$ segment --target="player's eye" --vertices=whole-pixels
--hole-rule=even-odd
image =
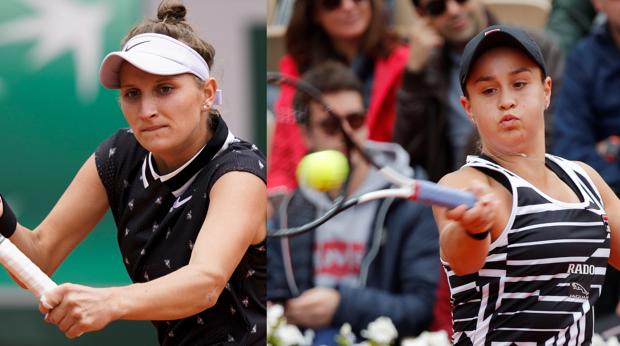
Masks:
[[[135,89],[128,89],[123,93],[123,97],[130,99],[134,99],[138,97],[140,94],[139,90]]]
[[[521,81],[517,81],[519,82],[516,82],[512,85],[517,89],[521,89],[527,85],[527,82]]]
[[[169,85],[162,85],[158,87],[158,92],[162,95],[166,95],[172,92],[173,91],[173,87]]]
[[[494,94],[495,93],[497,89],[489,87],[490,88],[485,88],[482,90],[482,94],[485,95],[489,96]]]

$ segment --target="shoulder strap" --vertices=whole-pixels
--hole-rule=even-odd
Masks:
[[[546,156],[545,161],[546,166],[558,176],[564,183],[568,185],[571,189],[579,198],[580,202],[584,201],[585,196],[583,196],[581,192],[573,180],[565,170],[560,167],[560,165],[547,157]]]
[[[471,166],[477,169],[484,174],[492,178],[503,186],[512,194],[512,190],[511,185],[508,179],[505,175],[498,171],[485,167],[475,166]],[[492,163],[497,164],[493,159],[488,156],[484,154],[480,154],[479,157]]]

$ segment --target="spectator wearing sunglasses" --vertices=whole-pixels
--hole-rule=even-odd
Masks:
[[[285,45],[287,53],[280,61],[280,72],[290,76],[297,77],[319,63],[329,60],[339,61],[353,69],[363,84],[363,102],[367,110],[366,121],[370,139],[380,141],[389,141],[392,137],[392,130],[396,115],[396,94],[407,57],[408,49],[398,42],[397,36],[388,32],[383,9],[383,0],[296,0],[285,37]],[[283,87],[275,103],[274,110],[276,121],[274,139],[270,153],[268,168],[268,188],[272,193],[280,188],[289,190],[296,187],[295,166],[307,151],[294,118],[284,111],[292,109],[293,89]]]
[[[343,212],[313,231],[287,239],[268,238],[268,301],[284,303],[287,322],[316,330],[315,345],[334,345],[334,336],[343,323],[350,323],[357,336],[370,322],[381,316],[389,316],[394,323],[401,337],[417,335],[429,327],[439,273],[438,234],[430,207],[399,199],[387,199],[363,204]],[[396,144],[367,140],[368,130],[359,114],[364,114],[363,85],[347,66],[336,62],[329,62],[315,66],[304,75],[302,79],[317,88],[332,111],[331,116],[316,102],[296,96],[295,108],[305,115],[299,118],[302,137],[310,151],[333,149],[344,150],[344,139],[335,117],[347,120],[357,138],[375,159],[405,174],[412,173],[406,152]],[[302,185],[282,202],[272,221],[277,229],[303,225],[326,212],[332,206],[341,189],[322,193]],[[352,172],[349,189],[351,196],[390,187],[390,183],[354,151],[351,158]],[[416,171],[416,178],[423,178],[422,169]]]
[[[477,152],[477,135],[472,124],[461,107],[459,100],[462,95],[458,80],[459,68],[464,45],[485,27],[497,23],[486,9],[481,0],[412,0],[414,6],[419,18],[412,24],[410,38],[410,53],[397,99],[397,117],[394,129],[394,142],[401,144],[410,155],[412,163],[419,164],[425,168],[431,180],[436,181],[444,175],[460,167],[464,162],[466,154]],[[527,30],[541,48],[555,87],[558,87],[563,68],[563,56],[558,46],[541,31]],[[545,114],[547,128],[546,141],[550,143],[551,116],[552,106]]]

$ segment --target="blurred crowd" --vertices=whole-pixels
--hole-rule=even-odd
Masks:
[[[406,0],[411,21],[406,30],[397,30],[396,18],[403,15],[399,0],[277,0],[272,3],[273,13],[270,24],[286,27],[283,37],[285,54],[278,59],[279,72],[304,79],[319,90],[330,107],[347,121],[354,133],[375,158],[409,176],[437,181],[463,164],[467,155],[478,153],[478,136],[460,103],[459,65],[465,44],[480,31],[511,14],[492,12],[486,0]],[[350,323],[356,333],[380,316],[391,317],[401,337],[414,336],[428,330],[444,330],[451,334],[452,322],[449,285],[440,263],[437,228],[430,208],[407,201],[389,199],[371,203],[345,212],[311,232],[298,237],[269,240],[268,299],[283,304],[288,320],[302,327],[317,330],[316,344],[331,344],[335,332],[344,323]],[[541,48],[552,84],[552,102],[545,114],[545,136],[547,152],[572,160],[583,161],[597,170],[618,195],[620,188],[620,0],[548,0],[544,25],[524,27]],[[342,150],[341,134],[331,128],[323,109],[298,101],[292,88],[270,89],[268,117],[270,128],[268,159],[268,187],[273,200],[270,210],[270,227],[276,229],[301,225],[324,213],[333,203],[336,194],[318,192],[298,184],[295,175],[296,164],[308,152],[329,149]],[[605,285],[596,309],[596,330],[602,334],[620,325],[620,274],[608,266]],[[355,195],[389,186],[368,164],[354,156],[349,194]]]

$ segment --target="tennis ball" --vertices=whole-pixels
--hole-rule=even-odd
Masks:
[[[301,160],[297,168],[297,178],[300,184],[310,186],[319,191],[325,192],[339,187],[345,180],[349,172],[349,168],[347,159],[341,152],[334,150],[326,150],[307,155]]]

